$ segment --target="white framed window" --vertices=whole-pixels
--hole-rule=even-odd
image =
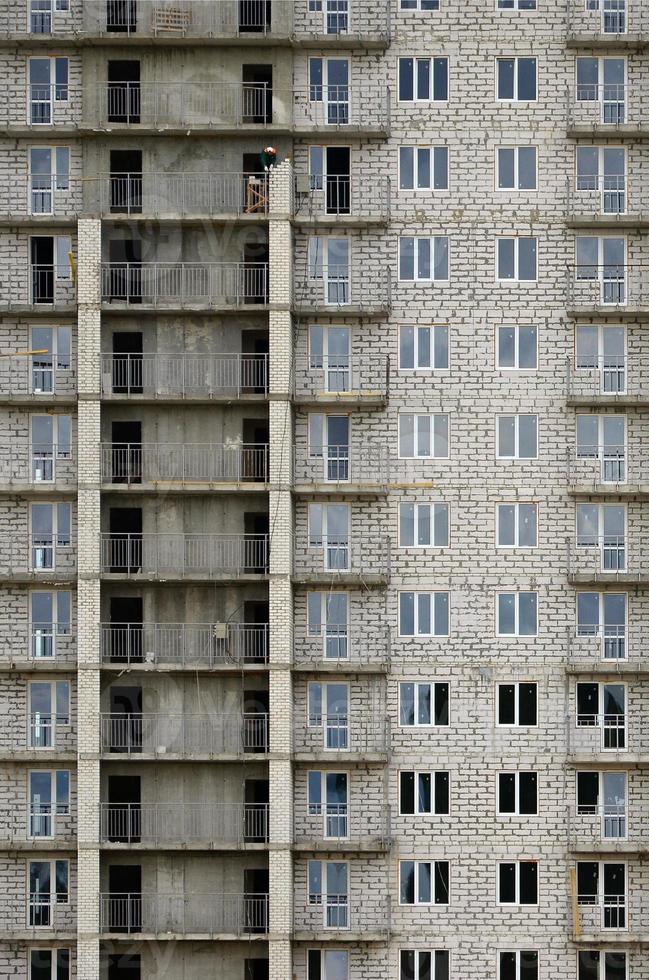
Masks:
[[[322,683],[318,681],[308,682],[307,695],[307,727],[314,729],[322,729],[324,749],[329,750],[345,751],[349,749],[349,717],[350,695],[349,684],[337,682]]]
[[[593,548],[599,550],[601,570],[615,573],[626,570],[626,506],[617,504],[601,504],[581,503],[576,505],[576,548]]]
[[[496,281],[527,281],[537,281],[537,238],[522,236],[506,236],[496,238]]]
[[[431,816],[449,815],[450,810],[450,780],[449,773],[444,771],[414,771],[407,770],[399,772],[399,814],[404,815]]]
[[[72,332],[69,326],[47,327],[32,327],[30,332],[31,340],[31,350],[40,352],[31,355],[31,394],[52,394],[56,389],[57,375],[61,372],[71,371],[72,362],[71,354],[72,338]]]
[[[599,480],[605,483],[624,483],[626,479],[626,416],[619,414],[581,414],[576,415],[576,459],[591,459],[599,462]]]
[[[318,503],[314,502],[308,504],[308,525],[309,529],[308,544],[310,549],[323,550],[324,570],[339,571],[349,570],[350,565],[350,530],[351,512],[349,504],[333,503]]]
[[[322,771],[311,770],[307,773],[308,815],[322,818],[323,824],[323,837],[333,839],[347,838],[349,834],[348,815],[349,797],[348,776],[347,772],[332,772],[328,770]]]
[[[428,326],[399,326],[399,371],[436,371],[449,370],[449,328],[447,324],[435,324]]]
[[[31,633],[30,656],[35,660],[55,658],[57,637],[71,635],[71,593],[67,591],[31,591],[30,596],[30,625]]]
[[[398,98],[400,102],[447,102],[449,97],[449,59],[445,57],[422,58],[400,57],[398,61]]]
[[[450,901],[450,867],[448,861],[400,860],[399,865],[399,905],[448,905]]]
[[[602,660],[626,660],[628,656],[626,637],[627,633],[627,608],[628,602],[627,593],[579,591],[576,596],[576,618],[577,622],[576,633],[577,637],[599,637],[601,641]]]
[[[35,483],[46,482],[54,482],[57,474],[57,461],[70,460],[72,443],[72,417],[68,415],[50,413],[45,415],[38,415],[34,414],[30,416],[31,459],[30,470],[31,481]]]
[[[518,950],[500,951],[498,955],[498,980],[539,980],[539,955],[537,950]]]
[[[520,637],[537,635],[537,614],[538,596],[536,592],[500,592],[496,593],[496,635],[501,636],[511,636]]]
[[[538,416],[534,414],[522,414],[518,415],[501,415],[496,418],[496,453],[497,459],[536,459],[538,455]]]
[[[56,743],[56,735],[59,729],[70,726],[70,683],[67,679],[63,681],[34,681],[29,683],[28,690],[29,716],[29,734],[28,743],[30,748],[54,748]]]
[[[576,812],[578,816],[595,817],[599,822],[601,839],[627,839],[627,773],[622,770],[608,770],[602,771],[586,770],[576,772]]]
[[[496,58],[496,97],[499,102],[524,102],[537,101],[537,59],[533,57],[514,57],[512,58]]]
[[[498,146],[496,150],[496,161],[497,177],[496,186],[498,190],[515,190],[520,191],[537,189],[537,148],[533,146]]]
[[[57,948],[31,947],[29,951],[29,980],[70,980],[70,949],[58,947]]]
[[[413,10],[422,12],[435,11],[440,9],[440,0],[400,0],[400,9],[403,11],[409,11]]]
[[[449,711],[450,687],[448,682],[400,682],[399,687],[399,724],[404,727],[447,727],[449,723]]]
[[[577,951],[578,971],[578,980],[627,980],[628,972],[627,953],[617,950],[581,950]]]
[[[65,146],[52,147],[38,146],[31,146],[29,150],[29,196],[28,209],[30,214],[53,214],[55,210],[57,192],[69,190],[70,166],[70,148]]]
[[[404,282],[411,281],[449,281],[449,236],[420,237],[402,236],[399,240],[399,280]]]
[[[55,905],[68,905],[70,900],[69,885],[69,859],[58,860],[29,860],[28,865],[28,887],[29,891],[28,908],[28,925],[32,927],[51,927],[55,925],[54,914]]]
[[[71,544],[71,504],[67,502],[49,503],[30,503],[31,553],[31,562],[33,570],[39,571],[56,567],[57,549]]]
[[[57,817],[66,816],[70,814],[70,772],[66,770],[31,770],[28,777],[29,789],[28,837],[33,838],[51,838],[56,836],[57,830]]]
[[[323,928],[340,929],[349,929],[349,864],[345,861],[334,861],[308,860],[308,886],[307,897],[309,906],[320,906],[323,913]]]
[[[54,108],[57,104],[67,102],[69,98],[69,59],[65,57],[33,57],[28,59],[29,109],[29,124],[34,125],[51,125],[54,121]]]
[[[307,593],[307,632],[309,637],[320,637],[322,642],[324,658],[336,660],[347,659],[349,655],[349,593],[328,590],[311,592]]]
[[[536,371],[538,366],[538,346],[537,327],[533,325],[502,325],[497,327],[496,346],[496,365],[499,370]]]
[[[445,503],[417,503],[403,500],[399,505],[399,544],[401,548],[408,547],[423,548],[430,547],[445,548],[449,546],[449,505]]]
[[[537,547],[538,508],[536,503],[498,503],[496,507],[496,543],[498,548],[533,548]]]
[[[449,980],[450,974],[450,951],[442,949],[418,949],[401,949],[399,953],[399,961],[400,967],[399,980]]]
[[[599,387],[601,393],[621,394],[626,392],[627,358],[627,340],[625,325],[580,324],[575,327],[575,370],[595,372],[599,375]]]
[[[513,772],[498,772],[497,777],[497,815],[502,816],[525,816],[538,814],[538,777],[536,772],[530,771],[517,771]]]
[[[399,636],[449,636],[449,593],[444,591],[426,592],[401,591],[399,595]]]
[[[496,686],[496,727],[536,727],[538,723],[538,686],[536,682],[498,682]]]
[[[624,214],[626,210],[626,183],[627,161],[626,148],[621,146],[597,145],[578,145],[575,149],[575,168],[576,172],[575,189],[578,194],[590,194],[589,201],[595,199],[599,204],[599,212],[605,214]],[[576,205],[586,207],[589,205]]]
[[[626,239],[622,237],[601,237],[585,235],[575,237],[575,278],[577,282],[591,282],[595,284],[595,296],[599,295],[599,301],[606,305],[626,304],[627,295],[626,288]]]
[[[349,980],[349,951],[341,949],[307,949],[307,980]]]
[[[578,903],[582,906],[598,906],[599,929],[611,929],[618,930],[627,928],[627,911],[628,893],[627,868],[625,863],[618,861],[577,861],[576,866]]]
[[[435,414],[430,413],[422,414],[413,414],[402,411],[399,415],[399,458],[444,458],[449,458],[449,417],[447,413]]]
[[[600,120],[603,124],[616,125],[624,124],[626,117],[625,107],[626,99],[626,59],[618,57],[606,57],[578,56],[576,60],[576,101],[581,102],[592,102],[598,106]]]
[[[577,683],[575,689],[576,711],[576,728],[600,729],[600,748],[605,751],[618,751],[627,749],[626,728],[627,689],[625,684],[586,681]]]
[[[497,862],[497,901],[499,905],[538,905],[538,861],[520,860],[511,862]]]
[[[498,10],[533,11],[537,9],[537,0],[496,0],[496,6]]]
[[[399,190],[449,190],[449,152],[446,146],[417,146],[400,146],[399,151]]]

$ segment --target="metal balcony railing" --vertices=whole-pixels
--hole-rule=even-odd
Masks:
[[[83,2],[83,33],[92,36],[121,36],[139,38],[184,38],[191,39],[222,38],[226,39],[248,34],[257,35],[289,36],[292,17],[292,4],[266,2],[266,0],[221,0],[217,3],[206,3],[201,0],[93,0]]]
[[[649,190],[645,181],[624,175],[583,174],[576,177],[569,177],[567,181],[567,218],[574,221],[598,219],[623,223],[631,223],[635,220],[642,221],[647,220],[649,213]]]
[[[69,895],[61,896],[59,900],[55,894],[31,893],[16,899],[6,893],[3,897],[3,912],[0,918],[0,935],[33,931],[33,935],[35,939],[49,933],[72,935],[76,935],[76,910],[70,901]]]
[[[325,666],[338,667],[388,666],[390,662],[390,631],[384,624],[377,626],[370,622],[359,624],[352,622],[351,625],[322,623],[309,628],[308,632],[299,633],[297,629],[294,638],[294,667],[315,668]]]
[[[608,847],[614,849],[628,842],[630,838],[629,815],[626,803],[618,804],[608,803],[596,805],[571,805],[568,810],[568,839],[570,847],[584,849],[591,847],[595,849]]]
[[[306,896],[297,898],[294,907],[294,931],[299,934],[315,935],[328,932],[355,933],[388,936],[390,929],[390,905],[388,896],[377,894],[377,890],[373,890],[370,894],[357,897],[350,892],[340,893],[311,893]]]
[[[72,751],[76,749],[74,736],[76,727],[69,715],[52,714],[40,712],[34,712],[29,715],[28,724],[27,747],[31,749],[56,749]]]
[[[4,662],[8,660],[23,661],[32,660],[44,666],[51,662],[76,664],[76,639],[74,625],[69,622],[33,622],[29,624],[13,620],[0,630],[0,657]]]
[[[268,804],[180,803],[100,803],[100,840],[107,843],[148,844],[159,846],[167,844],[241,845],[247,843],[262,843],[268,841]]]
[[[618,486],[622,487],[627,484],[641,483],[645,477],[644,462],[636,454],[630,454],[626,445],[583,445],[568,448],[568,482],[571,488],[586,485],[596,487],[602,485]]]
[[[105,483],[135,485],[150,483],[162,484],[177,483],[190,487],[196,484],[266,482],[268,477],[268,444],[170,444],[110,443],[101,445],[101,476]],[[0,449],[0,480],[2,475],[2,454]]]
[[[649,753],[649,731],[646,725],[646,720],[636,712],[625,714],[589,714],[585,713],[573,714],[568,718],[568,754],[584,756],[593,755],[620,756],[637,755],[644,756]]]
[[[133,713],[129,714],[101,714],[100,724],[102,751],[111,753],[132,754],[151,753],[156,754],[171,753],[186,757],[194,755],[241,755],[249,753],[266,753],[269,747],[269,734],[268,715],[259,713],[227,714]]]
[[[352,575],[369,580],[376,577],[387,579],[390,573],[390,562],[391,552],[390,539],[372,534],[362,538],[358,535],[325,535],[305,541],[301,540],[295,541],[294,574],[296,578],[312,578],[316,580],[323,576],[329,579],[338,575]]]
[[[215,354],[207,352],[203,354],[162,353],[150,354],[101,354],[102,394],[107,397],[124,395],[158,398],[206,399],[256,394],[265,395],[268,390],[268,354]]]
[[[265,304],[268,297],[268,267],[266,263],[242,263],[232,262],[209,263],[101,263],[101,292],[103,303],[119,302],[157,307],[205,307],[220,306],[236,308],[248,304]]]
[[[387,356],[380,354],[356,355],[297,355],[295,359],[294,374],[294,397],[298,400],[335,401],[355,398],[368,401],[386,399],[388,394],[389,363]]]
[[[352,311],[357,309],[368,314],[381,314],[389,311],[391,307],[391,288],[389,271],[377,263],[378,267],[363,265],[358,260],[342,265],[320,265],[316,268],[297,263],[294,275],[294,305],[297,311],[325,312],[328,310],[348,308]]]
[[[598,356],[583,355],[579,357],[569,357],[567,361],[567,398],[619,398],[639,399],[649,396],[649,382],[645,374],[645,359],[636,357],[628,358],[624,355],[609,354]]]
[[[30,356],[16,355],[0,359],[0,392],[3,398],[11,397],[22,398],[32,395],[41,396],[64,396],[71,397],[76,394],[76,365],[70,356],[45,354]]]
[[[365,753],[386,754],[389,749],[389,726],[386,719],[369,719],[357,718],[352,715],[330,714],[309,718],[309,724],[297,723],[294,729],[294,750],[296,754],[316,755],[322,753],[331,753],[344,757],[344,753]]]
[[[348,485],[384,486],[389,480],[389,461],[384,447],[368,445],[355,446],[326,444],[294,448],[294,484],[299,485],[329,484],[334,488],[343,488]]]
[[[568,36],[607,39],[614,40],[619,35],[622,42],[627,35],[640,35],[649,33],[649,12],[643,0],[592,0],[588,4],[581,0],[568,0]]]
[[[568,267],[566,283],[567,305],[572,309],[597,310],[603,308],[614,310],[619,309],[630,311],[649,309],[649,271],[646,267],[610,264],[606,265],[573,265]]]
[[[617,936],[621,941],[639,938],[644,942],[649,935],[649,904],[641,890],[635,890],[625,895],[612,894],[596,895],[579,895],[577,909],[578,923],[573,922],[573,930],[580,939],[598,939],[602,941],[614,941]]]
[[[205,624],[145,623],[111,623],[101,623],[101,656],[104,663],[117,665],[143,663],[162,666],[178,666],[198,668],[207,668],[233,664],[266,663],[268,658],[268,624],[218,623]]]
[[[126,575],[148,575],[159,576],[178,575],[182,577],[211,577],[265,574],[268,567],[268,535],[165,533],[126,534],[109,532],[101,534],[101,569],[103,573]]]
[[[294,840],[297,845],[317,846],[323,849],[328,845],[332,849],[350,847],[364,848],[378,845],[382,847],[388,846],[390,842],[390,806],[366,800],[362,804],[354,805],[343,803],[334,804],[328,803],[310,804],[294,810]]]
[[[23,485],[35,485],[57,483],[76,485],[77,475],[76,461],[70,444],[61,445],[51,444],[46,446],[28,445],[0,444],[0,483]]]
[[[229,935],[243,936],[252,933],[265,933],[268,929],[268,894],[209,894],[187,893],[162,894],[138,893],[100,894],[100,929],[102,933],[123,933],[164,934],[166,939],[171,934],[183,935],[187,934],[208,936]]]
[[[74,309],[76,302],[76,288],[69,266],[55,265],[23,265],[18,262],[10,267],[0,286],[0,309],[4,308],[10,310],[23,307],[32,307],[36,309],[46,308],[56,311]]]
[[[142,215],[156,217],[232,217],[244,215],[265,215],[268,210],[268,183],[265,175],[250,176],[239,173],[148,172],[144,173],[116,173],[83,180],[83,208],[86,213],[104,216],[117,215]]]
[[[641,123],[642,116],[639,112],[638,101],[640,94],[622,83],[611,83],[602,84],[586,83],[569,86],[568,93],[567,120],[569,129],[594,129],[615,132],[616,128],[630,125],[637,126]]]
[[[367,80],[361,85],[330,85],[314,84],[302,89],[296,88],[293,93],[293,123],[296,131],[318,129],[341,132],[352,129],[360,130],[370,133],[388,133],[390,126],[390,93],[388,88],[383,84]]]
[[[119,125],[144,127],[228,129],[244,126],[264,127],[273,124],[290,126],[290,102],[286,95],[283,99],[269,83],[219,82],[205,80],[172,82],[122,81],[96,85],[84,92],[84,107],[85,125],[91,128]]]
[[[65,174],[29,174],[25,177],[20,175],[15,175],[0,188],[0,214],[19,217],[30,215],[35,217],[46,216],[75,217],[81,209],[81,198],[82,182]]]
[[[374,221],[386,221],[390,214],[390,182],[388,177],[376,177],[370,174],[356,175],[324,175],[296,174],[295,214],[298,219],[347,217],[351,219]]]
[[[568,538],[567,544],[568,558],[568,575],[579,576],[589,579],[615,582],[616,576],[626,576],[628,580],[649,581],[649,535],[633,532],[626,535],[610,534],[584,534],[577,540],[573,537]]]
[[[582,625],[568,632],[568,647],[567,662],[570,667],[581,669],[605,669],[610,672],[648,668],[649,662],[646,631],[639,627],[627,624],[596,624],[588,626]]]
[[[25,534],[0,534],[0,576],[6,578],[25,575],[36,578],[61,577],[66,579],[76,574],[77,560],[76,538],[64,542],[54,534]]]
[[[295,17],[295,35],[297,39],[348,35],[362,40],[369,37],[377,37],[387,42],[391,36],[391,12],[389,0],[337,0],[321,5],[304,3],[296,6]]]
[[[75,82],[47,84],[39,83],[9,83],[5,87],[5,96],[0,104],[0,126],[5,127],[31,128],[35,135],[42,126],[77,128],[81,122],[82,91],[81,86]]]

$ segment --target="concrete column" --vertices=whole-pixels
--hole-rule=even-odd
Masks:
[[[99,717],[100,713],[100,572],[99,549],[100,521],[100,378],[100,278],[101,222],[94,219],[80,219],[78,223],[78,479],[78,642],[78,920],[77,975],[85,980],[99,980],[99,921],[100,853],[99,849],[100,747]]]
[[[291,934],[293,927],[293,874],[292,870],[293,782],[291,758],[293,723],[293,702],[291,669],[293,645],[293,601],[291,580],[293,549],[292,465],[293,423],[291,400],[293,372],[293,334],[291,313],[293,266],[292,225],[294,175],[290,161],[286,160],[270,174],[269,239],[269,291],[271,310],[269,318],[269,379],[270,481],[272,489],[269,495],[270,523],[270,573],[269,596],[270,622],[270,665],[271,759],[269,763],[270,803],[269,902],[270,907],[269,980],[288,980],[292,975]]]

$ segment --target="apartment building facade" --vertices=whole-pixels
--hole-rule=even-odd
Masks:
[[[632,0],[0,0],[0,435],[0,976],[42,980],[487,980],[649,980],[648,767],[649,478],[646,469],[649,285],[649,6]],[[277,163],[266,172],[260,152],[272,144]]]

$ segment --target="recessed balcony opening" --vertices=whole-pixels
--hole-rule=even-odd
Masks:
[[[142,187],[143,179],[142,150],[110,150],[110,213],[138,214],[142,212]]]
[[[271,26],[272,3],[271,0],[239,0],[238,27],[240,33],[265,33],[270,30]]]
[[[130,332],[113,332],[112,337],[112,348],[113,352],[112,365],[112,392],[116,394],[143,394],[143,332],[128,331]]]
[[[137,28],[137,4],[136,0],[106,0],[106,28],[109,33],[124,33],[129,34],[135,32]]]
[[[135,60],[110,60],[108,64],[107,117],[109,122],[134,124],[140,122],[141,114],[140,62]]]
[[[268,124],[272,122],[272,99],[273,95],[272,82],[273,65],[260,64],[243,64],[242,69],[242,97],[243,101],[242,112],[242,124]]]

